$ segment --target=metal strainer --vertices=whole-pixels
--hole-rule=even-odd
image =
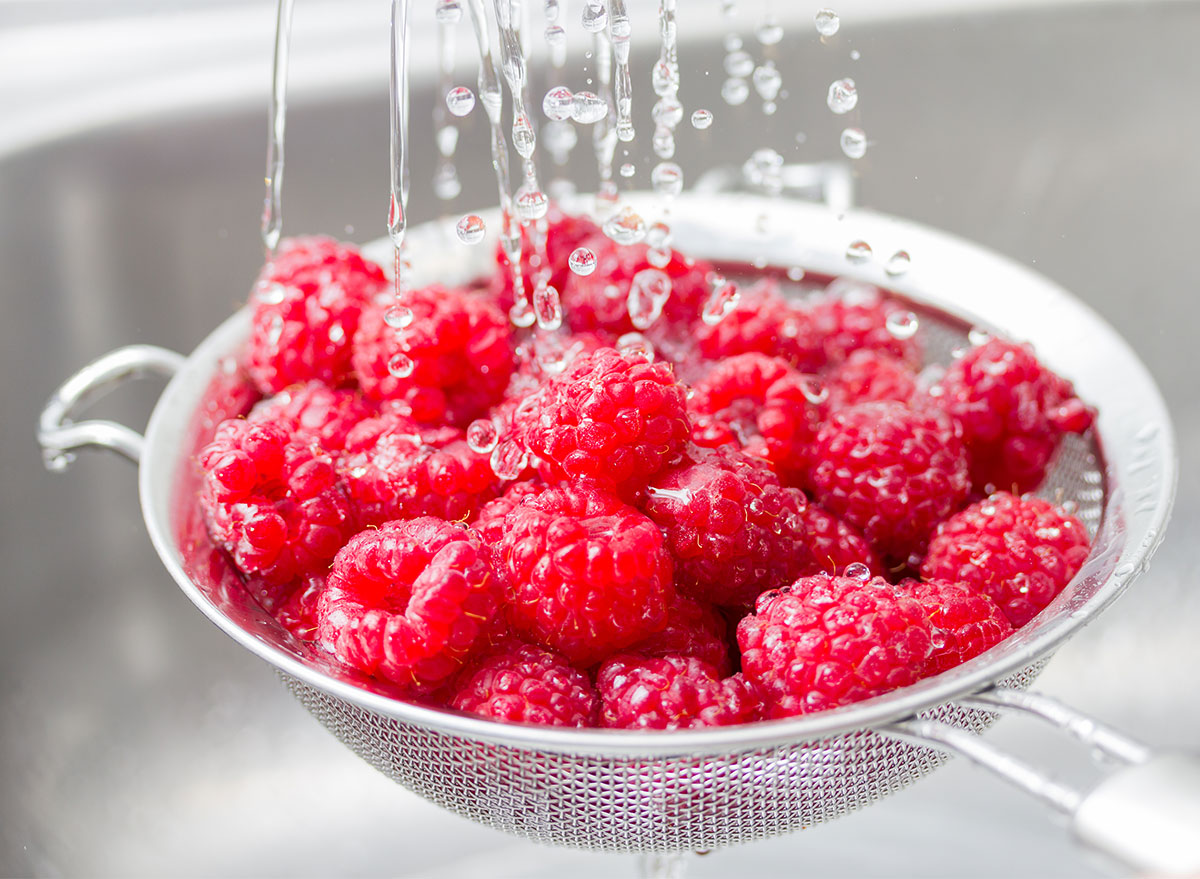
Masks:
[[[1074,832],[1086,843],[1144,872],[1178,875],[1200,874],[1200,760],[1186,755],[1162,755],[1055,701],[1024,692],[1055,648],[1120,594],[1156,549],[1171,507],[1176,475],[1174,441],[1165,405],[1146,370],[1118,335],[1093,312],[1045,279],[976,246],[892,217],[743,195],[684,194],[673,203],[671,223],[677,247],[715,261],[803,268],[887,287],[914,302],[935,359],[946,360],[973,325],[1032,342],[1047,365],[1074,381],[1080,395],[1100,410],[1094,434],[1067,442],[1041,494],[1073,505],[1093,536],[1092,555],[1071,584],[1039,617],[997,648],[949,672],[877,699],[812,716],[722,729],[660,733],[514,726],[398,702],[348,683],[256,606],[230,579],[197,570],[179,543],[180,522],[195,505],[179,477],[190,470],[192,416],[210,383],[249,333],[248,313],[233,315],[188,358],[143,345],[104,356],[67,381],[46,407],[38,435],[50,463],[66,464],[72,450],[90,445],[114,449],[140,463],[140,496],[148,531],[165,565],[185,593],[226,633],[277,668],[286,685],[316,718],[362,758],[401,784],[464,817],[536,841],[595,850],[661,852],[705,850],[778,835],[847,814],[918,780],[955,753],[979,763],[1070,816]],[[1006,709],[1038,716],[1123,765],[1087,795],[1063,786],[976,736]],[[145,438],[115,423],[69,421],[76,408],[117,381],[148,371],[174,376],[151,416]],[[463,281],[488,270],[491,247],[461,248],[450,225],[432,224],[410,232],[417,280]],[[910,272],[892,279],[877,262],[847,263],[844,250],[857,237],[886,254],[903,247],[914,256]],[[658,209],[653,198],[632,196],[629,203],[648,217]]]

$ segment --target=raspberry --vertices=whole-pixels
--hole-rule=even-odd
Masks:
[[[916,374],[906,362],[886,352],[865,348],[852,352],[847,359],[832,370],[829,376],[830,408],[835,410],[864,402],[872,402],[889,400],[907,403],[911,401],[916,391]]]
[[[1089,555],[1089,538],[1081,521],[1039,498],[1018,498],[1006,492],[999,492],[944,521],[936,530],[920,569],[923,579],[942,579],[965,583],[994,600],[1015,628],[1024,625],[1052,601],[1072,579]]]
[[[752,352],[777,357],[803,372],[812,372],[824,365],[825,356],[811,317],[807,312],[787,302],[778,291],[778,283],[772,279],[765,279],[742,291],[738,304],[715,325],[697,321],[694,330],[700,352],[707,358],[717,360]]]
[[[558,655],[535,646],[516,642],[504,650],[488,657],[471,669],[448,702],[449,707],[504,722],[573,727],[595,726],[598,718],[599,700],[588,676],[573,667]]]
[[[318,637],[322,647],[350,667],[414,690],[428,689],[449,677],[463,665],[496,613],[499,589],[485,548],[471,528],[429,517],[395,522],[356,535],[338,552],[318,607]]]
[[[548,283],[561,293],[571,277],[568,261],[571,252],[586,240],[599,233],[599,227],[585,216],[565,214],[557,205],[551,204],[546,216],[547,226],[546,248],[550,267],[550,275]],[[497,271],[492,274],[490,289],[498,304],[506,310],[513,305],[513,281],[509,263],[502,249],[498,247],[496,253]],[[521,226],[522,251],[521,256],[522,276],[527,296],[532,303],[534,288],[533,248],[528,227]]]
[[[654,658],[623,655],[611,659],[602,666],[596,679],[602,702],[601,726],[631,729],[692,729],[730,725],[758,720],[761,705],[756,692],[741,674],[722,679],[715,667],[694,657],[670,656]]]
[[[511,483],[500,496],[488,502],[482,506],[471,525],[483,538],[486,544],[490,546],[498,545],[505,532],[505,519],[509,512],[521,504],[524,498],[540,494],[546,487],[543,482],[530,480]]]
[[[666,266],[653,266],[648,259],[649,248],[643,244],[628,246],[619,245],[602,235],[595,235],[582,243],[596,255],[596,270],[585,277],[570,272],[560,291],[564,312],[573,330],[603,330],[619,335],[636,330],[629,315],[628,299],[634,277],[640,272],[650,269],[661,270],[671,281],[671,294],[664,305],[661,318],[654,324],[689,324],[698,314],[708,292],[707,277],[711,269],[706,263],[693,261],[672,250]]]
[[[1064,433],[1081,433],[1089,427],[1095,414],[1075,396],[1071,384],[1038,363],[1031,346],[994,338],[971,350],[949,367],[934,396],[935,402],[961,423],[970,461],[972,482],[983,492],[987,486],[1024,492],[1034,490],[1040,483]]]
[[[895,402],[862,403],[834,413],[819,432],[814,449],[816,463],[811,475],[820,504],[861,531],[874,548],[890,561],[906,562],[910,555],[922,553],[932,529],[967,498],[968,486],[966,457],[955,425],[939,410],[915,410]]]
[[[339,452],[344,448],[347,436],[358,423],[374,414],[373,408],[354,391],[332,389],[322,383],[314,381],[307,384],[290,387],[273,397],[257,403],[246,419],[255,424],[273,423],[283,428],[294,438],[303,441],[314,440],[326,451]]]
[[[578,358],[562,376],[552,380],[514,412],[514,426],[528,448],[542,459],[541,473],[547,479],[589,480],[627,490],[637,490],[655,473],[679,458],[690,433],[683,388],[676,383],[668,365],[602,348],[595,353]]]
[[[986,595],[966,584],[943,580],[914,581],[906,579],[899,586],[920,603],[929,617],[933,627],[933,650],[924,676],[932,676],[954,667],[982,653],[1006,638],[1013,632],[1013,627],[997,605]]]
[[[745,451],[768,460],[787,484],[805,484],[811,464],[812,445],[822,413],[809,379],[797,372],[781,359],[757,353],[748,353],[730,357],[715,365],[695,387],[691,406],[699,414],[711,416],[713,421],[702,421],[699,444],[716,446],[731,432]]]
[[[200,501],[211,536],[230,554],[243,573],[256,574],[270,584],[280,584],[324,567],[354,530],[350,504],[338,480],[333,460],[304,442],[291,441],[285,430],[273,424],[255,424],[241,419],[224,421],[198,459],[206,475],[200,491]]]
[[[372,399],[397,401],[414,420],[431,423],[448,421],[463,426],[501,398],[514,366],[508,319],[485,297],[460,288],[448,289],[437,285],[410,292],[405,302],[413,314],[411,325],[398,329],[389,326],[384,316],[396,305],[390,294],[378,297],[364,311],[354,339],[353,365],[365,394]],[[392,367],[396,356],[408,357],[412,368],[408,375],[393,374]]]
[[[535,496],[527,497],[505,517],[505,533],[498,547],[499,567],[507,581],[509,620],[515,632],[523,638],[558,651],[575,665],[588,666],[663,629],[673,591],[671,559],[656,526],[644,515],[605,492],[585,486],[550,488]]]
[[[278,254],[263,269],[253,295],[252,332],[246,355],[246,369],[260,389],[267,394],[278,392],[295,383],[316,379],[334,387],[354,380],[350,346],[362,313],[373,295],[387,286],[382,268],[364,259],[355,247],[320,236],[285,240]]]
[[[793,586],[761,595],[754,613],[738,623],[737,640],[742,652],[742,672],[760,689],[768,717],[784,717],[815,712],[867,699],[910,684],[921,678],[932,650],[933,628],[921,604],[878,577],[867,582],[855,578],[818,575],[799,579]]]
[[[677,588],[690,596],[721,605],[750,605],[762,591],[793,582],[805,557],[805,539],[800,514],[807,502],[800,489],[782,487],[765,462],[731,449],[716,452],[698,452],[696,459],[658,474],[649,486],[642,508],[663,530],[676,563]]]
[[[854,287],[843,295],[836,289],[836,280],[827,294],[810,303],[809,312],[823,346],[826,362],[833,367],[846,360],[853,352],[864,349],[874,350],[889,354],[916,369],[922,364],[922,352],[917,337],[897,338],[888,327],[888,316],[906,311],[900,303],[886,298],[875,288]]]
[[[629,653],[650,657],[671,655],[693,657],[709,663],[724,677],[731,672],[726,620],[713,606],[676,594],[668,608],[666,628],[627,648]]]
[[[451,521],[468,521],[499,489],[498,481],[487,456],[473,451],[466,442],[462,431],[451,427],[434,428],[422,427],[394,412],[386,412],[378,417],[360,423],[349,435],[345,452],[339,466],[360,523],[364,526],[402,518],[433,516]]]
[[[804,560],[800,565],[798,576],[807,576],[823,573],[833,575],[842,573],[849,564],[864,564],[872,574],[883,574],[886,568],[861,533],[813,503],[809,503],[799,514],[806,547]]]

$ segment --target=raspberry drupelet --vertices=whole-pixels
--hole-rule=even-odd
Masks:
[[[830,409],[835,410],[864,402],[893,401],[909,403],[917,392],[917,376],[910,364],[888,352],[871,349],[861,349],[854,352],[844,361],[832,369],[827,376],[830,396]]]
[[[539,647],[518,642],[511,642],[498,651],[478,662],[462,674],[448,703],[449,707],[503,722],[572,727],[590,727],[598,724],[599,700],[588,676],[572,666],[561,656]]]
[[[879,577],[866,581],[854,578],[819,575],[800,579],[792,586],[768,592],[759,597],[755,613],[742,619],[737,630],[744,674],[756,685],[764,701],[766,717],[787,717],[847,705],[908,685],[920,679],[933,652],[933,627],[920,603]]]
[[[695,657],[669,656],[650,658],[622,654],[606,662],[597,674],[597,687],[602,702],[601,725],[612,728],[670,730],[725,726],[753,721],[759,718],[761,703],[755,688],[740,674],[725,678],[711,665]]]
[[[932,676],[954,667],[986,651],[1013,633],[1013,627],[1000,609],[990,597],[967,584],[943,580],[904,580],[898,587],[920,603],[928,615],[934,629],[933,648],[924,676]]]
[[[889,354],[916,369],[920,367],[922,360],[922,350],[918,335],[899,339],[888,326],[889,315],[905,312],[905,308],[899,302],[886,298],[878,289],[871,287],[851,286],[848,290],[843,283],[836,281],[824,295],[809,303],[808,310],[822,344],[826,363],[832,367],[842,363],[858,350],[873,350]]]
[[[297,440],[315,440],[323,450],[333,453],[340,452],[344,449],[347,437],[357,424],[375,414],[375,409],[355,391],[331,388],[320,382],[315,381],[290,387],[276,395],[255,405],[247,417],[248,421],[258,424],[273,423],[285,429]]]
[[[731,667],[728,625],[723,615],[712,605],[676,594],[667,609],[667,622],[664,628],[628,648],[629,653],[647,657],[678,656],[694,657],[710,664],[724,677],[731,673]]]
[[[1015,628],[1024,625],[1052,601],[1072,579],[1089,555],[1089,538],[1082,522],[1039,497],[1020,498],[1000,491],[939,524],[920,569],[923,579],[943,579],[964,583],[993,599]]]
[[[972,481],[981,493],[994,489],[1022,492],[1035,490],[1041,482],[1064,434],[1084,432],[1091,425],[1095,413],[1075,396],[1071,384],[1039,363],[1031,346],[993,338],[967,352],[948,368],[932,399],[961,424],[969,457]]]
[[[207,526],[215,542],[227,550],[242,573],[257,575],[270,584],[281,584],[305,574],[323,569],[355,530],[350,502],[338,480],[333,460],[311,444],[291,438],[285,430],[274,424],[255,424],[243,419],[231,419],[220,424],[212,441],[200,452],[199,463],[205,474],[199,498]]]
[[[601,489],[579,485],[551,488],[525,498],[504,517],[505,533],[497,549],[497,566],[507,584],[507,615],[516,635],[561,653],[571,662],[584,668],[663,629],[673,595],[671,559],[658,528],[644,515]]]
[[[869,543],[860,532],[815,504],[810,502],[800,513],[801,525],[805,541],[805,553],[797,576],[810,576],[816,574],[841,574],[850,564],[863,564],[872,574],[881,575],[887,570]]]
[[[352,343],[362,313],[374,295],[386,288],[387,280],[381,268],[362,257],[355,247],[322,237],[286,239],[275,257],[265,266],[252,295],[252,331],[245,358],[246,369],[263,394],[277,393],[294,384],[316,379],[332,386],[342,386],[353,380]]]
[[[462,667],[489,629],[498,607],[499,586],[487,552],[478,535],[466,526],[427,517],[388,523],[354,536],[336,556],[317,609],[318,637],[322,646],[351,668],[386,679],[413,692],[427,691],[450,677]]]

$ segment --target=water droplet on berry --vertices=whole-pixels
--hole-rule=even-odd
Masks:
[[[457,222],[455,231],[458,238],[463,244],[475,245],[481,242],[486,234],[486,228],[483,220],[479,215],[470,214],[464,216]]]
[[[911,255],[905,250],[898,250],[889,257],[884,266],[885,271],[889,276],[896,277],[903,275],[911,268]]]
[[[858,580],[862,582],[866,582],[870,580],[872,576],[871,572],[868,566],[862,563],[851,563],[845,567],[843,574],[845,577]]]
[[[711,292],[702,309],[701,316],[704,323],[709,326],[714,326],[720,323],[739,303],[741,296],[739,288],[719,275],[714,275],[710,280]]]
[[[854,109],[858,101],[858,96],[854,79],[844,78],[833,82],[829,88],[827,96],[827,105],[832,112],[839,115],[847,113]]]
[[[823,37],[829,37],[835,35],[838,31],[840,27],[840,18],[832,9],[824,8],[817,12],[814,17],[814,21],[817,32]]]
[[[446,101],[447,107],[451,114],[457,117],[464,117],[472,111],[476,103],[476,98],[472,90],[464,86],[459,86],[449,90],[446,95]]]
[[[943,650],[947,645],[948,641],[945,631],[935,628],[933,628],[931,643],[934,650]]]
[[[607,103],[592,92],[581,91],[574,94],[571,118],[581,124],[592,124],[598,122],[606,117],[608,113]]]
[[[528,464],[528,451],[519,443],[509,438],[500,442],[493,448],[490,458],[490,466],[497,477],[502,480],[513,480],[519,477]]]
[[[812,375],[802,375],[800,379],[800,388],[801,392],[807,401],[814,405],[821,405],[829,398],[829,389],[819,377]]]
[[[264,283],[257,285],[255,293],[256,299],[263,304],[272,305],[282,304],[286,296],[286,289],[283,285],[276,283]]]
[[[867,150],[867,141],[865,133],[861,128],[849,127],[842,131],[840,138],[840,145],[843,152],[850,159],[860,159],[864,157]]]
[[[462,7],[458,0],[439,0],[435,8],[435,17],[438,23],[450,25],[456,24],[462,19]]]
[[[645,221],[631,208],[627,207],[610,218],[603,225],[604,234],[612,240],[619,244],[628,245],[639,243],[645,238],[647,229]]]
[[[635,274],[631,282],[627,302],[628,313],[635,328],[642,330],[649,328],[659,317],[671,293],[672,287],[670,277],[659,269],[647,268]]]
[[[564,121],[572,117],[574,105],[574,96],[570,89],[564,86],[558,86],[549,90],[544,97],[542,107],[546,116],[555,121]]]
[[[481,454],[490,453],[496,446],[499,440],[499,432],[495,423],[490,419],[477,419],[468,426],[466,432],[466,443],[471,450]]]
[[[886,316],[885,323],[886,330],[896,339],[905,340],[912,338],[919,329],[919,320],[916,314],[910,311],[893,311]]]
[[[415,368],[415,363],[408,355],[402,352],[398,352],[391,357],[387,364],[388,372],[393,376],[399,378],[406,378],[412,374]]]
[[[576,274],[585,277],[592,274],[596,270],[597,260],[596,255],[589,249],[585,247],[577,247],[570,255],[568,259],[568,265],[571,271]]]
[[[268,345],[273,346],[278,344],[282,336],[284,328],[284,322],[282,316],[277,314],[273,315],[269,323],[266,338]]]
[[[617,339],[617,350],[626,355],[640,357],[649,362],[653,361],[655,357],[655,350],[653,344],[640,333],[632,332],[623,335]]]
[[[346,335],[345,330],[340,322],[335,322],[330,325],[328,332],[329,341],[335,344],[339,344],[345,340]]]
[[[709,128],[713,122],[713,114],[708,109],[698,109],[691,114],[691,123],[693,127],[698,130],[703,130]]]

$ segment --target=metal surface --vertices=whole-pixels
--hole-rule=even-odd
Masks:
[[[116,461],[84,460],[66,481],[41,473],[28,428],[56,378],[119,343],[146,340],[188,351],[241,297],[257,267],[264,89],[252,111],[150,119],[8,158],[0,165],[5,321],[0,327],[5,374],[3,555],[6,566],[0,697],[0,872],[15,874],[326,874],[607,876],[633,868],[626,859],[533,848],[448,816],[401,791],[313,725],[262,664],[214,631],[170,588],[144,538],[127,469]],[[1200,184],[1198,121],[1186,113],[1186,84],[1200,81],[1200,60],[1190,47],[1200,16],[1191,4],[1136,5],[936,19],[856,29],[853,44],[863,55],[850,69],[844,53],[798,53],[788,74],[819,83],[851,70],[871,100],[865,126],[878,144],[860,166],[862,203],[931,223],[1000,250],[1060,281],[1107,317],[1141,356],[1163,389],[1182,440],[1183,476],[1177,514],[1154,568],[1103,622],[1064,645],[1040,684],[1158,744],[1194,745],[1200,712],[1195,690],[1198,549],[1187,537],[1200,523],[1200,413],[1189,354],[1200,317],[1200,267],[1189,250],[1171,245],[1190,222]],[[698,859],[693,875],[793,875],[797,863],[818,875],[1095,875],[1025,799],[994,786],[979,800],[980,777],[953,765],[899,797],[822,829]],[[369,99],[297,104],[291,123],[289,192],[289,230],[381,230],[382,92]],[[686,101],[718,111],[705,159],[737,164],[752,145],[731,136],[742,118],[771,137],[752,106],[734,112],[719,103],[714,78],[693,80]],[[799,158],[831,157],[837,150],[813,103],[796,98],[781,104],[775,138],[782,149],[798,128],[809,135]],[[1034,740],[1023,725],[1003,722],[987,740],[1030,747],[1069,776],[1084,774],[1058,746]],[[485,150],[464,157],[465,208],[486,202],[492,187]],[[133,424],[155,394],[129,389],[107,402],[116,418]],[[719,52],[687,53],[683,63],[719,70]],[[432,195],[417,186],[413,206],[433,204]],[[418,185],[432,177],[431,167],[413,172]]]

